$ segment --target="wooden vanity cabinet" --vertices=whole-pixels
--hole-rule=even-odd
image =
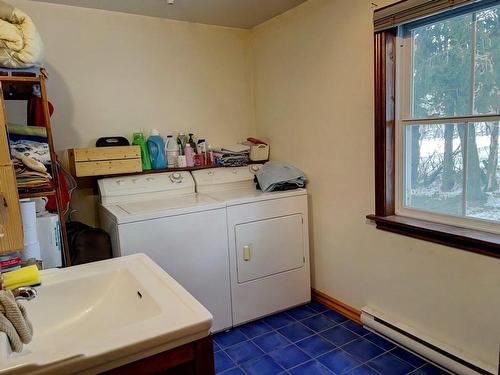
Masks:
[[[23,230],[15,172],[10,156],[7,135],[3,98],[0,98],[0,179],[0,255],[6,253],[20,250],[24,248],[23,239]]]
[[[167,351],[122,366],[100,374],[103,375],[198,375],[215,375],[213,344],[212,334],[206,337]]]

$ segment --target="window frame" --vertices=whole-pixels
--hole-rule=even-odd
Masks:
[[[396,89],[396,112],[395,135],[395,214],[430,221],[500,234],[500,224],[484,219],[450,215],[406,206],[404,200],[405,194],[404,190],[406,185],[405,166],[407,167],[405,136],[406,127],[414,125],[461,124],[465,124],[465,139],[467,139],[468,124],[478,122],[500,121],[500,114],[475,114],[450,117],[417,117],[412,114],[413,108],[413,89],[411,77],[413,70],[413,47],[411,33],[412,29],[455,17],[489,8],[491,4],[475,4],[453,11],[446,12],[446,14],[401,26],[398,29],[396,39],[396,63],[395,70]],[[465,180],[464,182],[463,200],[466,200]],[[463,168],[467,169],[467,159],[465,159]],[[470,75],[472,80],[474,73],[472,67]]]
[[[400,95],[407,96],[411,93],[410,80],[398,80],[402,68],[411,69],[411,64],[402,65],[403,61],[412,61],[411,47],[404,49],[404,39],[400,28],[395,27],[384,31],[376,32],[374,37],[375,55],[374,63],[375,73],[375,214],[366,217],[376,222],[377,228],[388,231],[494,257],[500,257],[500,232],[491,230],[491,222],[483,223],[482,219],[467,219],[432,213],[416,209],[401,208],[403,183],[402,164],[402,139],[404,126],[410,123],[437,122],[446,123],[451,118],[420,118],[414,119],[402,118],[404,113],[410,113],[411,100],[403,100]],[[438,16],[432,16],[416,22],[424,24],[475,10],[468,7],[452,10]],[[490,115],[474,115],[453,118],[452,122],[461,119],[485,121]],[[491,6],[491,1],[485,1],[481,7],[486,8]],[[477,3],[473,8],[480,7]],[[493,226],[500,227],[499,223]],[[415,27],[413,22],[410,27]]]

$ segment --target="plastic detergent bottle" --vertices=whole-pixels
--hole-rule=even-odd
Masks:
[[[133,139],[132,143],[133,145],[137,145],[140,147],[142,168],[144,170],[151,170],[151,161],[146,142],[144,138],[144,136],[142,132],[136,132],[134,133],[133,134]]]
[[[165,151],[164,153],[165,148],[163,139],[160,135],[158,129],[152,129],[151,134],[147,142],[148,149],[151,161],[151,165],[153,169],[159,169],[166,168]]]
[[[179,157],[179,149],[177,143],[174,139],[172,135],[168,135],[165,147],[168,168],[173,168],[175,167],[177,160],[178,155]]]
[[[186,158],[186,163],[187,167],[193,167],[194,165],[193,150],[190,144],[188,143],[187,143],[184,150],[184,154]]]

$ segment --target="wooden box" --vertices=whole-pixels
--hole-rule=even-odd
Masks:
[[[77,148],[69,150],[69,157],[71,172],[76,177],[111,175],[131,173],[142,171],[141,155],[139,146],[114,146],[111,147]]]

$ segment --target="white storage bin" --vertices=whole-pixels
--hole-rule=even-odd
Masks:
[[[265,161],[269,159],[269,145],[261,144],[257,144],[259,145],[252,145],[250,149],[250,156],[249,156],[251,161]]]

